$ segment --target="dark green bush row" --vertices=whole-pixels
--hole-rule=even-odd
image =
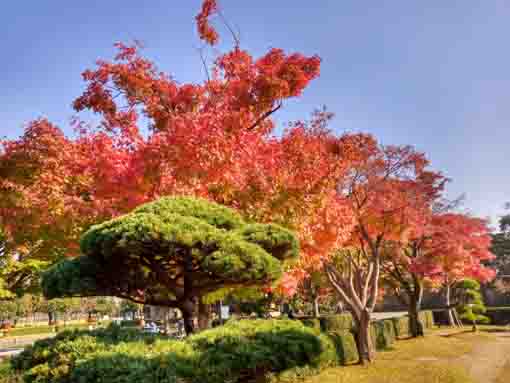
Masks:
[[[116,326],[90,332],[80,331],[62,333],[51,339],[37,342],[12,360],[13,367],[24,372],[25,382],[50,383],[112,382],[117,383],[140,382],[164,382],[173,383],[182,378],[190,382],[216,383],[231,382],[243,382],[289,371],[314,370],[338,364],[339,358],[333,339],[305,326],[297,321],[287,320],[244,320],[235,322],[194,335],[183,341],[173,341]]]
[[[383,350],[391,347],[396,340],[395,329],[392,319],[387,319],[381,321],[373,322],[371,325],[372,338],[375,346],[377,350]]]
[[[321,331],[321,322],[319,318],[300,318],[299,320],[306,326],[318,331]]]
[[[354,325],[352,317],[350,314],[341,314],[337,315],[334,315],[320,318],[320,326],[322,331],[326,332],[330,332],[347,331],[352,329]]]
[[[335,332],[330,332],[329,335],[334,342],[337,352],[339,363],[343,365],[349,364],[358,361],[359,356],[354,336],[351,331],[339,331]]]
[[[301,322],[307,326],[316,329],[320,328],[323,332],[343,332],[352,330],[354,326],[352,316],[349,314],[342,314],[338,315],[334,315],[318,318],[300,318]],[[404,317],[392,318],[384,321],[391,321],[393,329],[389,330],[390,325],[388,323],[388,331],[391,331],[395,337],[403,337],[409,335],[409,318],[405,315]],[[428,310],[419,312],[420,319],[425,329],[431,329],[434,325],[434,319],[432,311]]]
[[[423,325],[425,329],[431,329],[434,325],[434,319],[433,312],[430,310],[426,310],[424,311],[420,311],[419,316],[419,318]]]
[[[393,324],[396,337],[399,338],[408,336],[410,333],[410,327],[409,320],[408,316],[402,316],[404,317],[392,318],[391,320]]]
[[[489,307],[488,306],[487,311],[484,315],[488,317],[490,319],[490,323],[496,325],[509,325],[510,323],[510,307]]]
[[[137,320],[122,320],[121,322],[121,326],[124,327],[138,327],[139,325],[139,321]]]

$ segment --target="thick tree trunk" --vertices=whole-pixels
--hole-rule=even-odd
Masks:
[[[316,296],[313,301],[314,311],[314,317],[317,318],[320,316],[319,303],[319,298],[320,297]]]
[[[421,284],[415,278],[414,285],[414,289],[409,292],[409,305],[408,312],[409,316],[410,334],[413,338],[424,336],[424,332],[423,325],[419,317],[419,313],[421,309],[421,303],[423,294],[423,290]]]
[[[364,364],[372,362],[374,358],[375,353],[374,346],[370,334],[370,313],[366,310],[362,310],[361,315],[357,318],[356,331],[355,335],[359,356],[359,363]]]
[[[208,328],[209,328],[210,310],[210,305],[203,303],[201,299],[199,299],[198,310],[198,326],[200,330],[204,330]]]
[[[193,313],[193,307],[194,309],[193,300],[189,299],[184,302],[183,302],[179,308],[180,308],[183,318],[184,322],[184,326],[186,334],[189,335],[193,333],[194,332]]]
[[[420,320],[419,315],[419,308],[416,302],[411,302],[408,312],[409,318],[409,324],[410,336],[414,338],[424,336],[423,325]]]

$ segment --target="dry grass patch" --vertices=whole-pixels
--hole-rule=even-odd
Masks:
[[[397,383],[401,382],[412,383],[474,383],[466,370],[457,359],[463,355],[471,353],[476,345],[483,344],[494,339],[494,335],[483,331],[476,333],[459,331],[458,329],[439,329],[431,332],[424,338],[403,340],[396,343],[396,347],[390,350],[377,353],[377,360],[370,366],[353,366],[329,369],[321,374],[306,381],[308,383]],[[509,382],[510,372],[510,364],[506,376],[501,382]]]

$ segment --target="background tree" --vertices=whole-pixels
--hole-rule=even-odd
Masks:
[[[142,312],[143,306],[140,304],[124,299],[120,302],[120,314],[124,316],[129,315],[134,319],[136,315]]]
[[[493,234],[492,235],[491,252],[495,255],[495,259],[490,263],[491,267],[495,268],[497,272],[496,279],[493,286],[501,293],[510,293],[510,215],[505,215],[500,218],[499,225],[499,231]]]
[[[458,308],[461,318],[472,323],[474,332],[477,332],[477,323],[489,323],[489,318],[483,315],[486,311],[482,296],[480,292],[480,285],[478,281],[471,279],[464,279],[457,284],[455,293],[458,303]]]
[[[326,303],[330,297],[334,294],[327,277],[324,273],[318,270],[312,270],[300,281],[296,295],[303,301],[311,307],[310,313],[315,317],[319,317],[321,315],[320,308],[322,303]]]
[[[342,249],[337,252],[333,261],[326,265],[326,272],[332,285],[352,314],[356,325],[356,335],[361,363],[372,361],[375,351],[370,338],[369,327],[372,312],[377,302],[380,287],[379,282],[383,252],[386,241],[402,241],[412,227],[417,227],[421,219],[421,200],[433,200],[440,189],[441,177],[427,170],[428,162],[424,155],[415,151],[412,147],[380,146],[372,139],[361,143],[363,156],[353,162],[344,184],[337,187],[349,202],[355,219],[355,223],[350,239]]]
[[[282,261],[298,256],[298,242],[293,233],[277,225],[247,224],[234,210],[203,200],[186,197],[162,198],[162,199],[141,206],[129,214],[93,227],[82,238],[81,246],[84,256],[59,263],[44,275],[43,284],[44,293],[49,298],[68,296],[116,296],[140,303],[178,308],[182,311],[187,333],[193,332],[192,318],[195,301],[209,293],[224,287],[263,285],[278,279],[282,273]]]
[[[485,264],[494,259],[494,255],[490,251],[491,238],[489,229],[485,220],[458,213],[446,213],[434,217],[435,223],[435,230],[431,241],[430,250],[439,266],[440,271],[434,278],[443,286],[448,314],[449,325],[461,325],[460,320],[456,314],[455,308],[456,304],[452,298],[452,291],[459,282],[467,278],[474,279],[482,283],[490,281],[496,276],[495,270]]]

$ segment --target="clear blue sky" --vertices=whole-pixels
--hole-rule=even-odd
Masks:
[[[227,17],[242,30],[242,46],[259,55],[271,46],[319,55],[323,58],[321,77],[308,88],[302,98],[288,103],[278,117],[279,122],[306,117],[316,107],[325,104],[337,114],[332,127],[338,131],[364,131],[372,133],[385,143],[412,144],[429,155],[435,168],[441,169],[454,181],[449,185],[450,197],[467,192],[467,208],[477,215],[496,217],[503,212],[503,203],[510,200],[509,164],[510,122],[510,51],[507,46],[510,33],[510,4],[505,0],[441,0],[419,1],[318,0],[314,1],[267,0],[247,1],[223,0],[221,4]],[[4,2],[0,14],[0,38],[2,42],[0,65],[0,136],[17,137],[22,131],[23,124],[36,117],[45,116],[65,129],[72,114],[70,104],[83,88],[80,73],[98,58],[110,58],[113,54],[112,42],[139,39],[146,45],[145,54],[157,62],[160,68],[182,81],[200,81],[204,77],[196,49],[199,45],[193,21],[201,0],[101,1],[17,0]]]

